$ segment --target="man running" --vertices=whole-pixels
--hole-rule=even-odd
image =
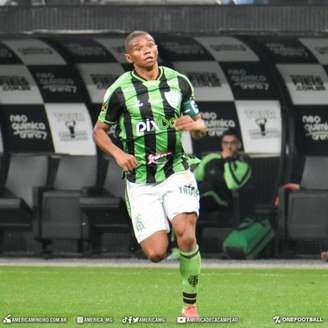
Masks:
[[[187,160],[181,142],[182,131],[190,131],[195,138],[204,135],[207,130],[194,100],[194,89],[187,77],[170,68],[158,66],[158,49],[153,37],[149,33],[142,31],[134,31],[126,37],[126,60],[133,65],[133,70],[122,74],[107,90],[100,115],[94,129],[94,140],[101,149],[112,156],[124,172],[126,179],[126,201],[136,237],[147,257],[154,262],[158,262],[166,257],[168,245],[169,219],[175,232],[180,253],[180,271],[182,278],[183,304],[182,315],[186,317],[199,317],[196,307],[197,290],[201,264],[201,259],[195,235],[195,231],[199,208],[199,194],[194,176],[189,169]],[[112,125],[116,125],[119,138],[123,146],[123,150],[114,145],[107,133]]]

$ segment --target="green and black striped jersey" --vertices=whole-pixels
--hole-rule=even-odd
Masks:
[[[181,142],[182,132],[177,130],[173,126],[176,118],[185,115],[196,116],[199,112],[194,97],[193,87],[187,77],[170,68],[161,66],[159,70],[159,75],[156,80],[146,80],[139,76],[133,71],[127,72],[120,76],[106,91],[102,108],[98,120],[109,125],[117,125],[117,134],[122,143],[124,151],[135,156],[138,163],[137,169],[127,175],[129,181],[137,183],[157,183],[164,180],[173,173],[187,169],[188,165]]]

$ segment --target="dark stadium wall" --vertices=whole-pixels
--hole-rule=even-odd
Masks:
[[[237,128],[241,133],[243,150],[252,156],[262,175],[271,175],[266,179],[258,178],[259,201],[270,203],[277,191],[277,186],[290,177],[289,173],[283,170],[287,147],[292,151],[287,158],[288,168],[293,167],[295,159],[293,152],[304,155],[328,155],[328,149],[325,145],[328,137],[328,115],[326,110],[328,103],[328,38],[316,37],[236,36],[209,35],[205,36],[190,36],[172,33],[155,34],[159,49],[161,64],[170,66],[187,75],[194,86],[197,100],[204,119],[209,128],[208,136],[200,140],[192,140],[186,135],[185,142],[189,152],[199,155],[218,150],[219,140],[225,130],[230,127]],[[0,115],[4,147],[9,153],[30,155],[47,154],[58,156],[99,156],[92,139],[92,127],[97,117],[106,88],[121,74],[130,68],[124,61],[124,34],[102,34],[98,35],[47,35],[40,37],[1,37],[0,42]],[[105,182],[113,193],[123,197],[124,189],[119,168],[112,162]],[[111,129],[110,134],[115,139],[115,131]],[[18,162],[16,169],[24,169]],[[263,170],[262,160],[267,164]],[[290,126],[294,126],[293,131],[289,131]]]

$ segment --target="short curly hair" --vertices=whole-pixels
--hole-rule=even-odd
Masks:
[[[126,53],[128,51],[129,43],[134,39],[138,37],[143,35],[147,35],[154,39],[152,35],[149,33],[145,31],[140,30],[136,30],[127,35],[126,39],[125,40],[125,49]]]

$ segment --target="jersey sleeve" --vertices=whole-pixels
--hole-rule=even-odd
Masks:
[[[227,187],[231,190],[235,190],[240,188],[246,184],[249,180],[251,176],[251,167],[250,167],[248,158],[240,155],[237,159],[231,160],[226,160],[224,166],[224,178],[226,182]]]
[[[220,160],[221,157],[220,154],[214,153],[210,153],[203,158],[197,167],[194,172],[195,177],[198,182],[202,182],[204,180],[209,163],[210,163],[214,160]]]
[[[197,115],[199,114],[199,110],[196,102],[195,101],[194,93],[194,89],[190,81],[186,76],[182,75],[180,76],[179,77],[179,82],[182,94],[181,111],[183,115],[188,115],[192,117]]]
[[[110,125],[114,125],[118,123],[119,118],[122,113],[122,101],[119,90],[117,89],[113,91],[109,88],[106,93],[104,97],[103,103],[101,109],[101,111],[98,117],[99,121]]]

